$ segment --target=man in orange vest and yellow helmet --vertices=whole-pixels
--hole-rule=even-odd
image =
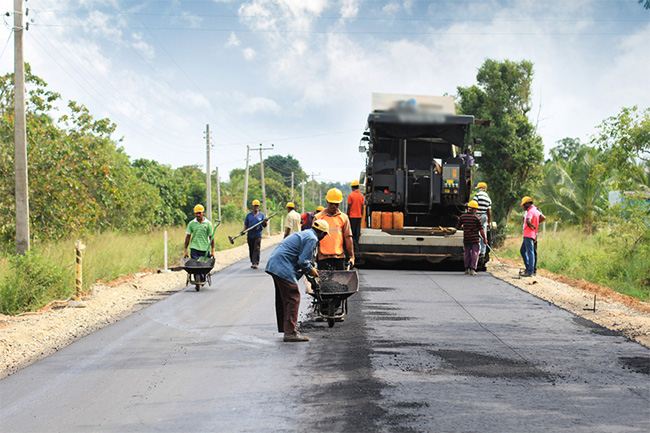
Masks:
[[[342,193],[339,189],[333,188],[328,191],[326,196],[327,206],[326,208],[314,216],[314,220],[325,220],[329,226],[329,236],[320,241],[317,256],[317,264],[319,270],[344,270],[346,267],[346,253],[344,249],[344,244],[348,254],[350,265],[354,266],[354,255],[353,240],[350,222],[348,216],[344,213],[340,211],[339,206],[343,199]]]

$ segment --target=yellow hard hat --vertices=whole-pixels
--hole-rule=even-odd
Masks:
[[[329,232],[329,224],[324,220],[320,219],[314,221],[312,227],[322,232],[327,233]]]
[[[342,193],[339,189],[335,188],[331,188],[327,193],[326,198],[327,202],[334,203],[340,203],[343,201],[343,197]]]
[[[484,182],[479,182],[476,187],[477,189],[481,189],[482,188],[487,190],[487,184]]]
[[[324,207],[323,206],[319,206],[316,208],[316,212],[319,212],[324,210]]]
[[[353,187],[355,186],[359,186],[359,181],[357,180],[353,180],[355,181],[352,181],[350,185]]]
[[[293,202],[288,202],[286,206],[286,207],[291,208],[295,208],[295,206]]]
[[[260,204],[259,200],[254,200],[253,199],[252,206],[257,206],[255,205],[259,206]]]
[[[527,196],[523,197],[520,205],[523,206],[524,204],[528,202],[532,202],[533,201],[531,197]]]
[[[197,204],[194,208],[194,213],[204,212],[205,210],[205,209],[201,204]]]
[[[478,209],[479,207],[478,202],[474,200],[470,200],[467,206],[471,208]]]

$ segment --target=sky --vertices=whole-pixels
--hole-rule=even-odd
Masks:
[[[634,0],[393,0],[149,0],[27,0],[29,29],[25,34],[24,56],[35,74],[47,81],[49,89],[60,93],[64,101],[73,100],[85,105],[96,119],[108,118],[118,125],[114,136],[130,157],[151,159],[175,167],[206,164],[206,124],[210,127],[211,168],[218,167],[222,181],[233,168],[244,168],[248,145],[252,164],[259,162],[261,143],[264,157],[274,154],[298,158],[305,172],[317,180],[347,182],[358,178],[365,165],[365,156],[357,152],[374,92],[425,95],[455,95],[457,87],[476,85],[476,73],[486,59],[534,62],[531,122],[536,125],[547,151],[563,138],[572,137],[587,143],[603,120],[630,106],[650,107],[650,13]],[[13,72],[13,0],[0,0],[0,13],[10,12],[0,29],[0,73]]]

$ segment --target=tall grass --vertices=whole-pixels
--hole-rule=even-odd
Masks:
[[[52,300],[66,298],[74,293],[75,238],[53,242],[34,242],[31,253],[26,258],[16,257],[5,252],[0,258],[0,314],[13,314],[37,309]],[[185,227],[173,227],[142,234],[110,232],[87,236],[80,239],[85,245],[83,252],[83,289],[88,290],[91,285],[100,280],[109,281],[119,277],[141,271],[162,268],[164,264],[164,231],[168,231],[168,266],[178,264],[182,255],[185,237]],[[246,235],[239,237],[232,246],[228,238],[237,234],[243,229],[243,225],[236,223],[223,223],[215,231],[215,250],[220,251],[246,243]]]
[[[547,270],[554,273],[574,278],[581,278],[594,283],[609,287],[616,291],[636,298],[646,302],[650,301],[650,262],[647,245],[634,246],[620,241],[616,233],[607,228],[590,235],[579,227],[562,229],[555,233],[548,231],[538,239],[538,268]],[[519,251],[522,237],[513,235],[498,253],[504,258],[521,259]]]

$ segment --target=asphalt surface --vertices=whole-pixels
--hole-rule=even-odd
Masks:
[[[258,271],[241,262],[213,276],[213,285],[197,292],[191,287],[135,313],[0,381],[0,432],[273,432],[650,432],[650,350],[483,273],[475,277],[456,272],[372,269],[360,270],[360,292],[349,298],[349,315],[333,327],[317,321],[309,309],[311,298],[303,295],[300,328],[313,339],[307,343],[283,343],[275,327],[273,280],[262,269],[269,254],[266,250]]]

